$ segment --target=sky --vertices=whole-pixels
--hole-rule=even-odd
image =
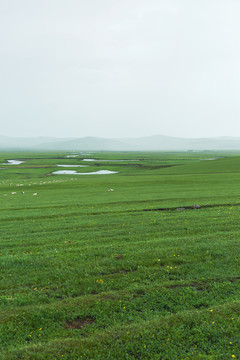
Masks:
[[[0,122],[1,126],[0,135],[11,136],[41,136],[74,137],[94,136],[110,138],[138,137],[158,134],[181,137],[240,136],[240,0],[43,0],[39,1],[27,0],[0,0]]]

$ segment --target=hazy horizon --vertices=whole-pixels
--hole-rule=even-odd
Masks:
[[[94,136],[90,135],[78,136],[59,136],[39,135],[25,136],[24,134],[20,136],[16,135],[15,136],[2,134],[0,132],[0,137],[17,138],[21,139],[22,138],[38,138],[36,137],[45,138],[68,139],[74,139],[89,138],[110,139],[120,139],[124,140],[129,139],[138,139],[142,138],[161,137],[167,137],[179,139],[187,139],[191,140],[200,139],[204,139],[213,138],[211,139],[218,138],[240,138],[240,136],[226,136],[226,135],[198,137],[182,136],[175,136],[160,134],[147,135],[139,136],[124,136],[120,137],[120,136],[116,137],[104,136]]]
[[[125,140],[130,139],[134,139],[147,138],[160,136],[165,137],[167,137],[179,139],[187,139],[191,140],[202,139],[208,139],[208,138],[212,139],[217,138],[215,139],[222,138],[240,138],[240,136],[228,136],[224,135],[214,136],[193,137],[187,136],[175,136],[160,134],[147,135],[139,136],[124,136],[120,137],[120,136],[116,137],[104,136],[94,136],[90,135],[80,136],[58,136],[38,135],[26,136],[24,135],[20,136],[15,136],[0,134],[0,137],[17,138],[21,139],[26,138],[33,139],[38,137],[43,138],[67,139],[75,139],[88,138],[109,139],[109,140],[114,139]]]
[[[240,46],[239,42],[240,30],[240,3],[235,0],[203,0],[199,3],[188,0],[137,0],[109,1],[44,0],[40,2],[10,0],[0,3],[0,93],[2,101],[0,109],[1,127],[0,135],[18,137],[36,137],[40,136],[62,138],[98,137],[120,139],[159,135],[183,138],[204,138],[226,136],[240,137],[240,104],[239,100],[240,86]]]

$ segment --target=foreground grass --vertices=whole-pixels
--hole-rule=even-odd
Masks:
[[[238,155],[212,161],[201,161],[202,154],[94,154],[94,159],[135,159],[139,161],[126,163],[122,162],[92,163],[88,171],[99,169],[112,169],[120,172],[114,175],[98,176],[55,176],[50,173],[56,169],[57,160],[65,164],[85,164],[80,157],[69,159],[63,154],[2,154],[3,163],[7,159],[25,159],[25,163],[17,166],[2,166],[0,182],[1,201],[0,222],[1,226],[0,255],[1,272],[0,277],[0,359],[199,359],[224,359],[239,358],[240,263],[239,242],[240,201],[239,197],[240,161]],[[200,209],[194,209],[193,204],[201,205]],[[77,170],[85,172],[87,168]]]

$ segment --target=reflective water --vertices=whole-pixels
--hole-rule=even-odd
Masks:
[[[20,165],[18,164],[24,163],[24,161],[14,160],[7,160],[7,163],[1,164],[4,165]]]
[[[133,161],[139,161],[139,159],[135,159],[127,160],[129,159],[120,160],[122,159],[104,160],[100,159],[100,160],[90,158],[87,158],[82,160],[83,161],[91,161],[106,162],[121,162],[128,161],[126,162]]]
[[[79,173],[74,170],[61,170],[53,172],[53,174],[57,174],[61,175],[65,174],[74,175],[98,175],[113,174],[118,173],[118,172],[106,170],[101,170],[93,172],[83,173]]]
[[[220,159],[225,157],[213,157],[215,158],[202,159],[200,160],[209,161]]]
[[[89,167],[86,165],[57,165],[55,166],[62,167]]]

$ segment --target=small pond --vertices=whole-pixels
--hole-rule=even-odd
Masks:
[[[58,171],[53,172],[53,174],[57,174],[61,175],[65,174],[72,175],[99,175],[114,174],[119,172],[106,170],[101,170],[93,172],[83,173],[79,173],[74,170],[60,170]]]
[[[20,165],[18,164],[24,163],[24,161],[14,160],[7,160],[7,163],[1,164],[4,165]]]
[[[86,165],[57,165],[55,166],[62,167],[89,167]]]
[[[216,157],[212,158],[204,159],[199,159],[205,161],[209,161],[225,158],[223,157]]]
[[[87,161],[91,162],[89,161],[104,162],[121,162],[128,161],[126,162],[133,161],[139,161],[139,159],[135,159],[127,160],[129,159],[120,160],[122,159],[104,160],[100,159],[100,160],[90,158],[86,158],[81,161]]]

